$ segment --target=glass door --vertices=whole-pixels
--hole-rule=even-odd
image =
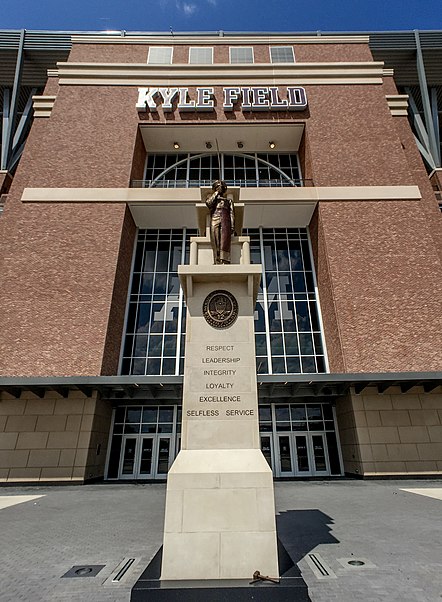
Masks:
[[[277,453],[278,467],[278,476],[294,476],[293,464],[292,459],[291,433],[284,435],[278,434],[277,438],[278,446]]]
[[[155,436],[148,436],[150,437],[143,436],[141,439],[141,443],[139,467],[137,478],[153,478],[154,472],[154,465],[153,460],[154,450]]]
[[[171,461],[171,444],[172,440],[171,436],[158,436],[157,441],[157,445],[155,461],[155,473],[154,478],[166,478],[169,468]]]
[[[120,461],[120,478],[124,479],[127,478],[131,479],[135,478],[136,464],[136,459],[137,437],[131,436],[124,436],[122,444],[122,451]]]
[[[326,445],[325,436],[323,433],[319,433],[315,434],[310,434],[310,443],[312,451],[313,475],[329,475],[330,473],[328,459],[328,454]]]
[[[272,471],[274,471],[273,448],[272,435],[267,433],[265,434],[261,434],[261,450]]]
[[[296,452],[296,456],[295,460],[296,464],[296,472],[297,476],[309,476],[312,474],[311,469],[311,461],[309,455],[309,448],[308,443],[307,434],[303,435],[294,435],[294,447]]]

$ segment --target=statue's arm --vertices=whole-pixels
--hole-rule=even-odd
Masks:
[[[207,197],[206,201],[206,205],[208,208],[208,209],[212,211],[216,206],[218,199],[219,193],[217,192]]]

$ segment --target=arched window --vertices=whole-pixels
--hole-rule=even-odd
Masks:
[[[208,186],[216,179],[224,179],[229,186],[254,187],[267,187],[302,186],[299,163],[297,154],[266,153],[248,153],[216,154],[212,153],[192,154],[176,153],[178,154],[157,154],[149,155],[147,159],[145,177],[142,187],[185,188]]]

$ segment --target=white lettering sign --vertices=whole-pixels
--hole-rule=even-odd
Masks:
[[[284,88],[282,93],[278,86],[256,86],[244,87],[223,87],[223,110],[228,113],[238,107],[243,111],[303,111],[307,106],[307,100],[305,88],[292,86]],[[170,112],[176,108],[180,111],[211,111],[215,110],[214,87],[196,87],[194,94],[190,94],[188,87],[174,88],[139,88],[136,108],[140,111],[157,112],[160,107],[165,111]]]

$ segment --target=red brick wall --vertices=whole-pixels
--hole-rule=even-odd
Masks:
[[[134,226],[124,204],[22,203],[20,199],[24,187],[128,187],[132,175],[140,176],[140,168],[144,155],[137,140],[138,116],[135,106],[136,91],[127,87],[60,87],[51,118],[35,120],[1,220],[0,256],[1,260],[0,315],[0,375],[94,375],[115,372],[117,366],[134,233]]]
[[[190,114],[136,113],[137,87],[121,86],[61,86],[50,118],[35,121],[0,224],[0,308],[0,375],[110,374],[116,372],[135,225],[122,204],[24,204],[20,202],[23,187],[128,187],[131,178],[141,179],[145,152],[138,130],[138,122],[186,124],[304,121],[307,125],[301,154],[306,174],[319,186],[419,185],[424,197],[422,201],[321,203],[312,221],[311,230],[326,337],[332,371],[440,370],[441,329],[438,304],[441,294],[442,272],[435,245],[438,219],[434,196],[405,119],[390,116],[383,85],[306,85],[309,107],[302,113],[225,113],[222,109],[221,88],[217,88],[216,113]],[[77,45],[72,52],[70,60],[125,62],[143,62],[147,56],[147,45]],[[317,44],[296,47],[297,60],[367,60],[368,46]],[[255,52],[255,61],[268,60],[268,47],[262,44]],[[219,57],[228,50],[228,45],[216,47]],[[186,51],[182,46],[174,57]]]

